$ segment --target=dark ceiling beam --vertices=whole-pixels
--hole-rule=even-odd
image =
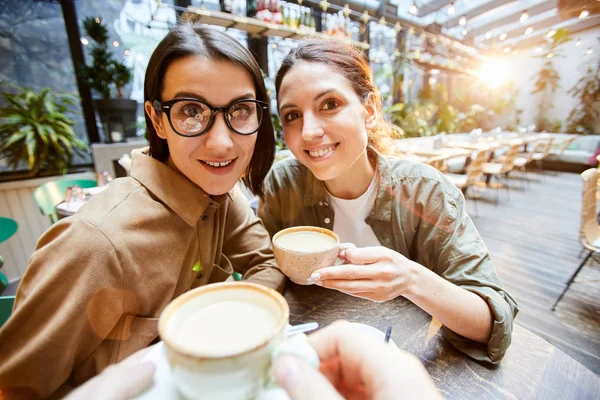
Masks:
[[[519,22],[523,11],[523,9],[519,7],[518,11],[504,17],[494,20],[487,24],[469,30],[467,37],[470,38],[484,34],[485,32],[493,30],[509,24]],[[557,7],[558,0],[549,0],[531,7],[527,10],[530,18],[553,9]]]
[[[467,16],[467,21],[473,18],[485,13],[506,5],[506,4],[513,3],[517,0],[491,0],[493,1],[486,2],[477,7],[471,9],[465,13],[459,15],[459,14],[445,22],[442,26],[447,29],[454,27],[458,25],[460,20],[463,16]]]
[[[545,19],[536,22],[532,24],[523,24],[510,30],[505,32],[507,36],[506,40],[517,39],[526,37],[525,35],[525,31],[528,26],[532,26],[533,30],[532,34],[539,31],[546,30],[562,22],[564,22],[558,14],[554,14]],[[498,35],[495,35],[495,37],[481,41],[480,44],[485,46],[489,46],[497,41]]]
[[[570,31],[571,37],[575,38],[575,34],[593,28],[600,27],[600,16],[596,16],[592,17],[590,17],[583,19],[578,22],[571,25],[564,27]],[[507,43],[512,49],[525,50],[536,46],[542,43],[548,43],[544,37],[545,33],[542,35],[538,35],[533,37],[529,37],[519,39],[515,42]]]
[[[456,2],[456,0],[432,0],[432,1],[419,7],[419,12],[418,16],[420,17],[424,17],[432,13],[437,11],[453,2],[453,1]]]

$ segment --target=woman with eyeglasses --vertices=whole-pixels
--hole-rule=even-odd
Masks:
[[[236,184],[241,179],[254,194],[262,194],[262,182],[274,159],[274,135],[267,108],[267,96],[260,69],[252,55],[238,42],[224,33],[186,24],[176,27],[162,40],[150,58],[145,77],[145,110],[149,149],[133,154],[131,176],[114,180],[106,190],[92,199],[72,217],[59,221],[42,236],[18,290],[14,313],[0,331],[0,388],[3,398],[44,398],[52,395],[59,397],[97,374],[110,365],[158,340],[157,320],[162,310],[172,299],[195,287],[225,280],[234,272],[242,274],[244,279],[282,291],[285,277],[277,268],[272,255],[269,236]]]
[[[368,62],[352,47],[336,40],[311,40],[300,44],[284,58],[275,80],[278,105],[286,143],[295,157],[277,163],[266,178],[264,194],[260,199],[258,213],[270,234],[291,226],[308,225],[332,229],[344,242],[355,244],[354,248],[344,248],[339,254],[346,264],[315,270],[307,282],[377,302],[403,297],[413,302],[443,325],[445,336],[460,350],[478,360],[496,363],[503,357],[510,343],[513,319],[517,312],[516,302],[504,289],[495,271],[488,250],[467,213],[463,194],[449,181],[429,166],[384,155],[390,147],[388,129],[382,117],[380,94],[374,84]]]

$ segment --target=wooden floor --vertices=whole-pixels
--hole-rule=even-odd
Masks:
[[[582,248],[578,240],[582,183],[579,174],[548,171],[543,174],[528,172],[529,186],[522,190],[523,180],[510,179],[510,201],[504,188],[500,193],[498,207],[494,203],[495,192],[488,188],[477,202],[479,216],[475,216],[475,203],[468,199],[468,210],[491,253],[497,271],[506,289],[517,299],[520,310],[516,322],[553,344],[600,376],[600,260],[591,259],[581,271],[553,313],[550,309],[571,275],[583,260],[580,256]]]

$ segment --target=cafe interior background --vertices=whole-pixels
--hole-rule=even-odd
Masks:
[[[57,219],[72,212],[107,181],[127,174],[132,150],[144,147],[143,80],[148,59],[160,39],[183,17],[225,30],[256,54],[272,98],[271,118],[277,132],[278,159],[291,156],[284,143],[274,101],[274,77],[284,55],[305,35],[331,36],[351,42],[367,56],[383,99],[385,118],[394,125],[394,151],[397,156],[430,164],[466,191],[468,210],[489,248],[499,276],[521,307],[516,321],[600,375],[600,256],[597,242],[586,240],[587,229],[597,232],[596,212],[584,213],[584,188],[594,190],[591,207],[595,207],[595,182],[584,181],[578,174],[597,167],[600,146],[600,2],[595,0],[392,0],[272,1],[258,0],[45,0],[0,0],[0,240],[2,305],[11,301],[39,237]],[[490,150],[495,157],[483,165],[467,161],[473,151]],[[107,68],[116,69],[109,81],[101,73]],[[11,309],[4,305],[0,311],[6,319]],[[517,142],[518,153],[509,150]]]

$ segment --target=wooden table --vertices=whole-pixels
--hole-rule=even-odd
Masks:
[[[384,331],[389,324],[393,326],[392,339],[401,348],[417,356],[423,363],[443,396],[449,399],[561,399],[600,399],[600,378],[577,362],[544,340],[515,323],[511,346],[502,362],[498,365],[476,362],[454,349],[450,343],[443,338],[436,324],[432,324],[432,318],[409,301],[401,298],[384,303],[375,303],[316,286],[304,286],[288,283],[285,295],[290,307],[290,323],[295,324],[316,321],[323,327],[339,319],[368,324]]]

